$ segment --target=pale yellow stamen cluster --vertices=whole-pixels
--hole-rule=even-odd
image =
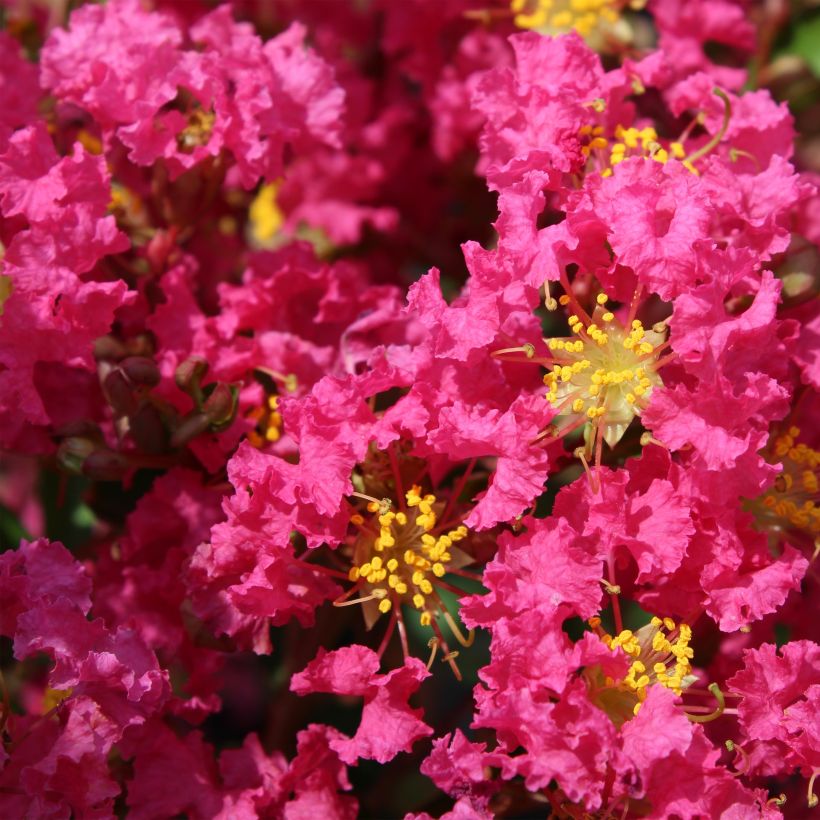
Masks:
[[[177,136],[177,145],[180,151],[191,153],[196,147],[205,145],[209,142],[216,118],[215,112],[197,108],[188,115],[188,124]]]
[[[370,594],[379,600],[379,610],[383,613],[389,612],[395,599],[406,600],[421,612],[421,625],[430,625],[433,613],[427,608],[427,597],[434,593],[434,583],[431,577],[440,578],[447,573],[447,564],[453,559],[449,549],[453,544],[464,539],[469,532],[464,525],[436,536],[432,534],[437,520],[435,509],[436,497],[431,494],[421,495],[421,489],[415,485],[406,494],[408,512],[394,510],[388,499],[382,502],[370,501],[367,510],[378,515],[379,534],[372,543],[372,553],[366,561],[351,568],[349,575],[351,581],[366,580],[371,587]],[[415,515],[407,514],[411,510],[418,510]],[[359,516],[357,523],[364,523]]]
[[[685,623],[676,625],[673,619],[653,617],[650,623],[635,632],[628,629],[613,637],[607,634],[601,636],[604,643],[612,649],[620,648],[633,660],[625,677],[620,682],[607,677],[606,682],[608,686],[623,688],[633,693],[637,699],[633,710],[636,715],[647,695],[648,687],[656,683],[670,689],[678,695],[692,682],[690,660],[693,656],[693,651],[689,645],[692,635],[691,628]],[[600,625],[600,619],[596,619],[595,627]]]
[[[607,300],[606,294],[599,294],[592,322],[586,326],[575,313],[569,317],[570,328],[578,338],[551,339],[546,340],[554,362],[551,370],[543,377],[547,389],[546,398],[551,404],[575,415],[585,415],[588,420],[602,427],[604,439],[611,447],[616,444],[655,386],[662,382],[655,372],[656,348],[663,338],[663,329],[646,331],[636,318],[627,330],[617,319],[613,313],[605,308]],[[569,305],[570,298],[564,294],[559,300],[560,304]]]
[[[253,238],[258,244],[269,243],[280,230],[284,224],[285,216],[278,204],[277,198],[280,182],[275,182],[262,185],[250,206],[248,214],[251,233]]]
[[[258,448],[262,447],[267,443],[273,443],[281,439],[283,424],[282,416],[278,409],[279,398],[276,394],[267,397],[264,407],[255,408],[248,414],[248,418],[257,422],[257,429],[251,431],[248,435],[248,439],[253,446]]]
[[[517,26],[528,29],[538,29],[548,33],[560,33],[575,30],[583,37],[589,36],[598,26],[617,23],[619,16],[618,9],[619,3],[614,0],[511,0],[511,9],[515,14],[514,21]]]
[[[581,127],[579,135],[583,144],[581,149],[584,157],[595,157],[597,167],[601,169],[602,176],[606,177],[611,176],[613,167],[631,157],[641,157],[650,158],[664,165],[672,158],[681,161],[690,172],[697,174],[697,170],[686,158],[686,153],[683,143],[676,141],[669,142],[666,148],[662,145],[655,129],[650,126],[639,129],[633,127],[625,128],[619,124],[615,130],[615,142],[610,142],[605,135],[604,128],[599,125],[586,125]]]
[[[773,455],[782,464],[782,472],[775,481],[773,488],[763,495],[760,501],[768,517],[779,519],[780,525],[806,531],[813,536],[820,534],[820,509],[817,505],[818,499],[818,467],[820,467],[820,453],[804,443],[795,442],[800,434],[799,427],[792,427],[785,433],[774,440]]]

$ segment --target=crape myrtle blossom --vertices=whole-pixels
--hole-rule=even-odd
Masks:
[[[762,34],[745,2],[507,0],[350,4],[114,0],[61,12],[10,10],[0,41],[0,417],[3,421],[0,508],[0,815],[250,818],[455,817],[798,817],[817,804],[819,656],[816,612],[819,444],[815,430],[817,178],[792,165],[793,119],[765,90],[747,91],[747,71],[710,61],[715,42],[744,65]]]
[[[225,148],[233,157],[241,184],[250,188],[261,176],[272,182],[281,174],[284,146],[318,142],[336,144],[345,93],[335,84],[330,67],[303,47],[304,29],[297,25],[264,45],[249,25],[234,23],[229,5],[224,5],[192,26],[189,37],[203,49],[183,48],[183,33],[170,15],[145,11],[137,1],[123,0],[102,6],[89,6],[72,15],[69,30],[55,29],[43,49],[42,84],[62,99],[87,110],[98,124],[106,143],[116,137],[129,149],[129,158],[138,165],[151,165],[162,156],[173,176]]]

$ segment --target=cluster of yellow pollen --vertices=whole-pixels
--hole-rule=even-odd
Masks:
[[[273,443],[281,439],[283,423],[282,416],[278,409],[279,397],[275,395],[267,396],[266,406],[254,408],[246,417],[257,422],[256,428],[248,434],[248,439],[254,447],[261,448],[267,443]]]
[[[634,319],[626,329],[606,306],[607,298],[603,293],[598,295],[593,321],[586,325],[576,314],[570,315],[569,324],[575,336],[571,338],[554,338],[546,340],[553,363],[552,368],[544,377],[547,401],[559,408],[559,415],[571,414],[588,419],[601,433],[611,448],[616,445],[653,390],[662,381],[655,371],[657,349],[663,340],[665,328],[659,325],[647,332],[639,320]],[[569,304],[570,298],[564,294],[558,301],[564,305]]]
[[[595,29],[603,25],[616,23],[619,19],[618,9],[621,4],[615,0],[511,0],[511,10],[515,13],[514,22],[518,27],[529,29],[538,29],[546,33],[562,33],[575,29],[583,38],[591,35]]]
[[[586,125],[581,127],[579,134],[582,144],[582,152],[585,157],[594,159],[596,169],[600,169],[603,177],[611,176],[614,166],[631,157],[646,157],[665,165],[671,158],[681,161],[690,172],[697,174],[697,170],[687,158],[683,143],[678,141],[667,142],[667,147],[662,146],[655,128],[649,127],[638,129],[633,127],[625,128],[619,124],[615,130],[615,141],[611,141],[606,138],[604,128],[599,125]]]
[[[277,196],[280,185],[279,181],[262,185],[251,203],[248,214],[251,233],[254,240],[261,245],[271,241],[283,226],[285,217],[277,201]]]
[[[773,455],[782,465],[782,471],[775,481],[773,487],[759,499],[763,515],[771,523],[786,529],[804,530],[814,537],[820,536],[820,507],[818,503],[818,469],[820,465],[820,453],[804,443],[796,443],[801,429],[792,426],[786,433],[777,437],[774,442]]]
[[[179,150],[186,153],[192,152],[196,147],[206,145],[210,139],[216,117],[214,112],[197,107],[188,116],[188,125],[178,134],[176,139]]]
[[[370,595],[380,601],[378,607],[381,613],[390,612],[394,602],[408,601],[418,610],[422,610],[420,618],[422,625],[429,626],[433,617],[426,598],[434,593],[434,584],[430,577],[441,578],[447,573],[447,565],[452,559],[450,547],[467,536],[468,530],[463,524],[445,534],[433,535],[437,520],[435,508],[437,501],[433,494],[421,495],[421,489],[414,485],[406,494],[407,512],[394,510],[389,499],[380,502],[370,501],[367,510],[378,515],[379,534],[372,542],[372,550],[366,561],[353,566],[348,575],[353,582],[363,579],[371,586]],[[354,523],[363,524],[365,520],[360,516],[353,516]]]
[[[653,617],[650,623],[634,632],[627,629],[614,636],[601,632],[600,637],[606,645],[613,649],[620,648],[633,659],[626,676],[618,681],[607,676],[605,683],[606,687],[617,688],[634,696],[636,700],[632,708],[636,715],[647,695],[648,686],[659,684],[679,695],[694,681],[690,660],[693,656],[693,651],[689,645],[692,635],[691,628],[685,623],[676,625],[673,619]],[[590,625],[596,629],[600,629],[600,618],[590,619]]]

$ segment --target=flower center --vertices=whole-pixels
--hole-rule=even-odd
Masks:
[[[432,494],[421,495],[421,487],[413,486],[406,494],[407,511],[395,511],[390,499],[369,502],[366,509],[373,514],[378,527],[378,535],[374,537],[376,528],[366,527],[363,515],[354,515],[351,520],[362,528],[356,543],[354,563],[349,573],[350,581],[366,581],[368,595],[379,601],[378,608],[381,613],[388,613],[395,604],[410,603],[421,612],[421,625],[429,626],[438,607],[434,586],[435,580],[444,577],[454,557],[453,545],[467,536],[468,530],[463,524],[445,533],[435,534],[437,515],[442,506]],[[427,600],[431,595],[435,599],[432,603]],[[456,567],[463,562],[456,560]]]
[[[188,114],[188,124],[177,136],[177,145],[180,151],[190,154],[197,147],[206,145],[209,141],[215,123],[216,117],[214,112],[197,107]]]
[[[579,423],[586,419],[610,447],[614,447],[624,434],[631,421],[645,407],[653,389],[663,383],[656,371],[662,365],[657,356],[664,344],[665,326],[660,323],[647,332],[639,320],[634,319],[625,327],[606,306],[606,294],[599,294],[592,320],[586,325],[575,313],[570,316],[569,323],[575,337],[553,338],[547,341],[554,364],[544,378],[547,389],[546,398],[558,411],[558,415],[574,416]],[[565,305],[569,304],[570,297],[564,294],[559,301]]]
[[[684,623],[676,624],[672,619],[653,617],[650,623],[633,632],[627,629],[614,636],[608,634],[601,627],[600,618],[590,619],[589,623],[606,645],[613,649],[620,647],[633,660],[627,673],[620,681],[604,675],[600,667],[592,667],[585,672],[592,699],[618,725],[638,713],[650,686],[659,684],[679,695],[697,679],[692,674],[691,660],[694,652],[689,645],[692,635],[691,627]]]
[[[599,169],[604,177],[612,176],[612,167],[631,157],[642,157],[652,159],[665,165],[671,157],[681,161],[693,174],[698,172],[687,159],[683,143],[679,141],[667,142],[667,148],[662,145],[656,131],[652,126],[639,129],[633,127],[625,128],[619,124],[615,130],[615,141],[609,140],[604,136],[604,127],[599,125],[584,125],[578,133],[582,144],[581,151],[584,156],[592,159],[594,169]]]
[[[583,37],[588,37],[597,29],[615,24],[619,21],[618,4],[615,0],[512,0],[510,7],[515,14],[514,23],[519,27],[529,29],[537,29],[545,33],[553,34],[564,33],[574,29]]]
[[[751,509],[762,528],[779,532],[786,530],[799,530],[814,538],[820,537],[820,509],[817,505],[818,499],[818,469],[820,465],[820,453],[804,443],[796,443],[801,431],[793,425],[786,433],[774,439],[771,456],[782,465],[782,472],[776,479],[771,489],[750,504]]]
[[[281,439],[283,424],[282,416],[278,409],[279,399],[278,395],[269,395],[264,405],[253,409],[247,414],[247,418],[256,422],[256,427],[248,435],[248,439],[253,446],[259,448],[263,447],[268,443],[273,443]]]

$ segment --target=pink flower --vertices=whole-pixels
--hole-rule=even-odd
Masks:
[[[415,741],[432,733],[432,729],[421,721],[422,709],[411,709],[407,704],[407,700],[429,674],[422,662],[414,658],[405,659],[404,666],[385,675],[378,675],[379,659],[375,652],[362,646],[355,645],[327,653],[322,648],[316,658],[301,672],[291,678],[291,690],[302,696],[316,691],[364,697],[364,705],[360,725],[353,738],[330,739],[330,747],[338,753],[341,760],[353,765],[358,758],[373,759],[385,764],[401,751],[409,752]]]
[[[786,774],[799,767],[805,777],[820,768],[820,737],[817,730],[817,705],[820,698],[820,647],[815,643],[803,640],[785,644],[779,652],[773,644],[764,644],[760,648],[745,650],[743,657],[743,668],[728,680],[728,685],[742,697],[737,709],[744,734],[749,741],[776,742],[778,770]]]
[[[9,138],[14,130],[33,123],[37,117],[37,104],[39,97],[39,86],[36,66],[24,58],[20,43],[3,31],[0,35],[0,152],[5,151]]]
[[[11,279],[11,293],[3,304],[2,345],[0,382],[4,383],[1,411],[5,440],[12,441],[30,425],[48,426],[47,397],[40,394],[37,382],[38,365],[51,362],[70,367],[93,368],[92,341],[110,329],[116,309],[132,300],[123,281],[95,281],[89,273],[103,256],[127,249],[129,240],[117,230],[114,218],[106,215],[109,196],[109,177],[103,161],[76,145],[72,156],[59,159],[43,124],[15,132],[0,159],[0,205],[5,216],[25,216],[29,227],[18,231],[9,245],[3,261],[3,274]],[[39,442],[40,449],[51,445]]]

